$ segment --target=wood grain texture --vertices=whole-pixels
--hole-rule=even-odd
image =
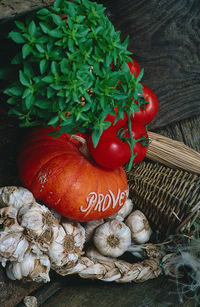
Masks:
[[[22,15],[27,14],[32,11],[36,10],[45,6],[52,4],[55,1],[49,0],[30,0],[32,1],[26,0],[1,0],[0,3],[0,23],[4,23],[5,22],[19,17]]]
[[[199,49],[200,43],[200,5],[199,0],[134,0],[128,0],[124,1],[118,0],[111,0],[109,1],[101,1],[108,9],[109,17],[117,29],[121,31],[123,38],[129,35],[130,39],[129,49],[133,54],[135,58],[144,69],[143,83],[152,89],[157,94],[160,104],[159,112],[155,119],[149,127],[152,129],[177,121],[188,118],[200,113],[200,53]]]
[[[15,307],[23,298],[31,293],[37,289],[41,286],[41,284],[34,282],[24,283],[20,281],[12,281],[7,278],[5,274],[5,270],[1,267],[0,268],[0,301],[1,307]]]
[[[186,145],[192,148],[198,152],[200,153],[200,116],[195,116],[195,117],[177,122],[167,126],[154,130],[158,133],[165,136],[184,143]]]

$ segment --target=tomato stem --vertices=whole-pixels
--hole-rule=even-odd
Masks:
[[[133,152],[136,141],[133,137],[132,133],[131,118],[131,112],[128,112],[128,124],[129,140],[127,142],[129,145],[131,153],[130,159],[128,163],[127,170],[128,171],[130,171],[132,167],[133,163],[133,161],[135,157],[138,154],[133,154]]]

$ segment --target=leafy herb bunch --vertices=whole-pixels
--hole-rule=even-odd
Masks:
[[[12,64],[19,65],[19,73],[16,81],[11,84],[4,92],[10,96],[7,102],[11,105],[9,113],[17,115],[20,120],[20,126],[49,125],[61,127],[59,133],[66,132],[70,134],[80,131],[85,132],[89,130],[93,131],[92,137],[95,147],[103,131],[110,126],[110,122],[104,120],[108,113],[115,114],[114,108],[118,106],[118,114],[116,121],[124,116],[124,112],[134,113],[140,107],[134,102],[142,92],[142,87],[141,83],[142,73],[136,78],[130,74],[128,66],[125,62],[131,61],[130,53],[127,49],[128,45],[128,38],[122,42],[119,31],[115,31],[114,27],[104,13],[105,9],[102,5],[86,0],[74,0],[73,2],[64,0],[56,0],[53,6],[41,9],[24,22],[16,21],[16,28],[9,33],[9,37],[16,43],[20,45],[20,53],[14,57]]]

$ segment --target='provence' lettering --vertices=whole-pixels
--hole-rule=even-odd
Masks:
[[[87,216],[91,210],[97,211],[100,212],[105,212],[111,205],[113,209],[118,205],[121,207],[122,206],[124,202],[123,201],[125,197],[128,197],[128,190],[121,192],[119,188],[118,191],[116,198],[115,196],[111,190],[108,190],[108,193],[105,195],[101,193],[97,194],[96,192],[90,192],[87,197],[86,199],[86,203],[87,205],[84,209],[84,206],[80,206],[80,211],[86,213]]]

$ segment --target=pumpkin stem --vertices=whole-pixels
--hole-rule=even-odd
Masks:
[[[86,139],[78,135],[73,135],[75,134],[71,135],[69,140],[75,139],[76,140],[80,143],[80,147],[79,145],[78,149],[86,158],[91,158],[91,155],[89,151]]]

